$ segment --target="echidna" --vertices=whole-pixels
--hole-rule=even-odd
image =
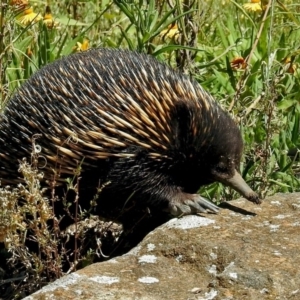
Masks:
[[[196,193],[202,185],[218,181],[233,188],[249,200],[260,204],[259,196],[244,182],[238,171],[243,147],[240,131],[230,117],[198,83],[188,77],[173,70],[150,56],[133,52],[107,49],[94,49],[66,57],[44,67],[30,78],[15,94],[0,117],[0,176],[3,184],[17,180],[18,161],[24,157],[30,157],[32,150],[32,138],[34,134],[41,134],[38,143],[42,148],[42,153],[47,163],[44,171],[46,175],[53,174],[52,169],[60,170],[61,178],[70,176],[80,163],[83,178],[88,175],[93,182],[109,182],[103,190],[108,200],[123,197],[123,204],[130,195],[149,204],[164,204],[173,215],[210,211],[217,212],[218,207]]]

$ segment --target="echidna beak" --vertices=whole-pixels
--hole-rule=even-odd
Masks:
[[[247,184],[239,173],[235,170],[234,176],[228,179],[222,179],[221,182],[226,185],[229,186],[239,193],[243,196],[250,201],[254,203],[259,204],[261,203],[261,199],[259,197]]]

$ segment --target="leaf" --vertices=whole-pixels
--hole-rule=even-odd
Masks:
[[[278,103],[277,105],[278,109],[285,110],[286,110],[292,107],[297,105],[298,101],[297,100],[293,100],[285,99],[287,100],[283,100],[279,102]]]
[[[57,17],[56,20],[60,23],[67,26],[89,26],[92,24],[88,23],[80,22],[80,21],[73,19],[69,18],[66,16],[59,16],[61,17]]]

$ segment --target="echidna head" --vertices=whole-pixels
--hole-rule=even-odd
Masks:
[[[221,126],[219,128],[215,128],[214,132],[214,136],[212,136],[210,145],[207,151],[209,166],[208,165],[211,180],[223,183],[225,185],[229,186],[238,192],[252,202],[259,204],[261,201],[256,193],[249,187],[240,174],[240,164],[243,148],[243,142],[241,134],[238,128],[231,119],[225,117],[223,122],[220,122]]]
[[[209,184],[217,181],[230,186],[249,200],[254,202],[259,203],[259,198],[251,189],[242,178],[239,172],[240,163],[243,149],[243,140],[239,129],[230,116],[213,102],[207,108],[204,106],[197,106],[193,101],[177,101],[174,106],[170,116],[170,125],[174,137],[171,155],[176,162],[176,166],[171,171],[174,180],[184,184],[186,190],[191,191],[198,190],[199,186]],[[197,173],[197,176],[188,176],[192,173]],[[208,95],[204,103],[210,99]]]
[[[212,173],[214,179],[218,181],[233,177],[236,171],[239,171],[239,167],[240,161],[238,158],[234,158],[230,156],[226,156],[222,155],[218,157],[217,162],[211,166],[211,175]]]

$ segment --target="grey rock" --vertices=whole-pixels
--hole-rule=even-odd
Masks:
[[[300,193],[280,194],[268,198],[259,206],[255,206],[242,198],[225,204],[218,215],[206,214],[199,216],[188,216],[178,219],[173,219],[147,235],[139,245],[127,254],[104,262],[91,265],[81,270],[55,281],[32,295],[25,298],[27,300],[47,299],[56,300],[81,299],[99,300],[122,299],[152,300],[157,299],[164,300],[239,299],[300,299]]]

